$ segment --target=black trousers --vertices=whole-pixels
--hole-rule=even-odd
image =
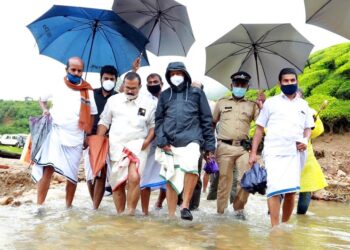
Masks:
[[[190,210],[194,210],[198,209],[200,203],[200,199],[202,187],[202,183],[201,178],[200,179],[201,173],[203,160],[203,156],[202,153],[198,161],[198,169],[199,177],[193,192],[192,199],[191,197],[189,208]],[[183,201],[182,196],[182,191],[178,196],[178,205],[181,205]]]

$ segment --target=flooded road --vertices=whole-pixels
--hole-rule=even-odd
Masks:
[[[135,217],[116,215],[112,197],[104,197],[100,209],[96,211],[91,210],[91,203],[85,183],[79,183],[73,208],[68,210],[64,208],[64,186],[49,190],[46,205],[42,213],[38,213],[36,205],[32,204],[25,204],[19,207],[0,206],[0,249],[146,249],[314,249],[350,249],[350,205],[341,203],[312,201],[308,214],[304,216],[293,215],[289,224],[282,225],[276,230],[270,230],[270,221],[267,212],[266,198],[258,195],[251,196],[246,208],[247,216],[245,221],[235,218],[231,207],[225,214],[220,216],[216,214],[216,202],[205,200],[206,194],[202,195],[199,211],[193,212],[194,220],[190,222],[180,220],[169,220],[166,215],[166,205],[160,212],[152,208],[157,196],[157,191],[152,195],[150,204],[151,208],[151,215],[147,217],[142,216],[140,210]],[[26,197],[26,200],[30,199],[35,201],[35,192]]]

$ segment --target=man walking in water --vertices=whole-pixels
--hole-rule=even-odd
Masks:
[[[268,131],[264,140],[264,147],[263,156],[267,173],[267,196],[272,228],[280,223],[280,213],[281,201],[283,198],[282,212],[282,222],[288,222],[292,213],[294,207],[295,193],[300,190],[300,181],[301,171],[305,163],[308,142],[314,122],[310,109],[306,101],[300,98],[297,94],[298,85],[297,80],[297,75],[294,69],[290,68],[285,68],[280,71],[279,78],[279,83],[282,93],[266,100],[256,122],[257,126],[253,140],[252,150],[249,157],[249,165],[257,161],[257,150],[265,129]]]
[[[212,117],[210,108],[206,97],[204,93],[201,89],[191,87],[191,78],[183,63],[179,62],[174,62],[169,64],[165,75],[170,87],[161,93],[158,103],[156,113],[156,137],[158,146],[162,151],[156,159],[163,156],[163,161],[160,160],[162,166],[161,173],[167,181],[167,200],[169,216],[174,218],[177,204],[178,195],[183,189],[183,200],[181,212],[181,218],[185,220],[192,220],[193,217],[189,209],[189,205],[198,176],[198,160],[200,156],[200,147],[204,150],[206,159],[214,156],[215,146],[215,140],[212,125]]]

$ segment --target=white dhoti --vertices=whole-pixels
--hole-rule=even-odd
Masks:
[[[294,155],[286,155],[280,156],[272,155],[264,156],[264,161],[267,173],[267,197],[270,198],[270,197],[287,193],[292,193],[296,192],[300,190],[300,180],[301,172],[305,162],[306,158],[306,151],[302,152],[298,152]]]
[[[53,167],[56,172],[64,176],[71,182],[75,184],[78,182],[78,174],[80,161],[82,154],[82,144],[74,146],[68,146],[62,145],[60,137],[59,129],[55,126],[53,126],[49,134],[35,157],[33,166],[32,171],[32,177],[35,182],[39,182],[43,175],[43,169],[45,166],[49,166]]]
[[[84,150],[83,150],[84,168],[85,173],[86,181],[93,181],[94,179],[94,178],[90,162],[89,151],[89,147]],[[106,175],[108,180],[110,173],[110,168],[111,168],[110,164],[110,160],[108,154],[107,156],[106,161],[107,167],[106,171],[107,169]],[[101,172],[99,172],[97,176],[98,177],[102,176],[101,175]]]
[[[113,154],[117,161],[111,161],[111,172],[108,180],[111,186],[113,191],[117,189],[121,184],[127,181],[128,175],[128,168],[131,163],[135,163],[137,172],[141,177],[146,162],[148,150],[141,150],[144,139],[139,139],[130,141],[124,145],[120,144],[113,146],[116,148],[110,148],[110,153],[113,149]]]
[[[155,190],[160,188],[165,189],[166,187],[166,181],[162,178],[160,176],[160,169],[161,167],[158,161],[155,160],[155,154],[157,146],[156,144],[156,140],[153,140],[150,146],[150,150],[147,158],[144,170],[141,176],[140,187],[142,189],[147,188],[151,188],[151,190]]]
[[[198,162],[200,155],[200,149],[198,143],[191,143],[184,147],[175,147],[171,146],[171,152],[166,152],[157,147],[155,159],[161,164],[160,176],[169,183],[178,194],[182,192],[184,185],[184,179],[185,173],[198,174]]]

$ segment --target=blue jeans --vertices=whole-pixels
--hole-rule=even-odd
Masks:
[[[302,192],[298,194],[300,195],[299,196],[297,208],[297,214],[306,214],[307,211],[311,200],[311,192]]]

